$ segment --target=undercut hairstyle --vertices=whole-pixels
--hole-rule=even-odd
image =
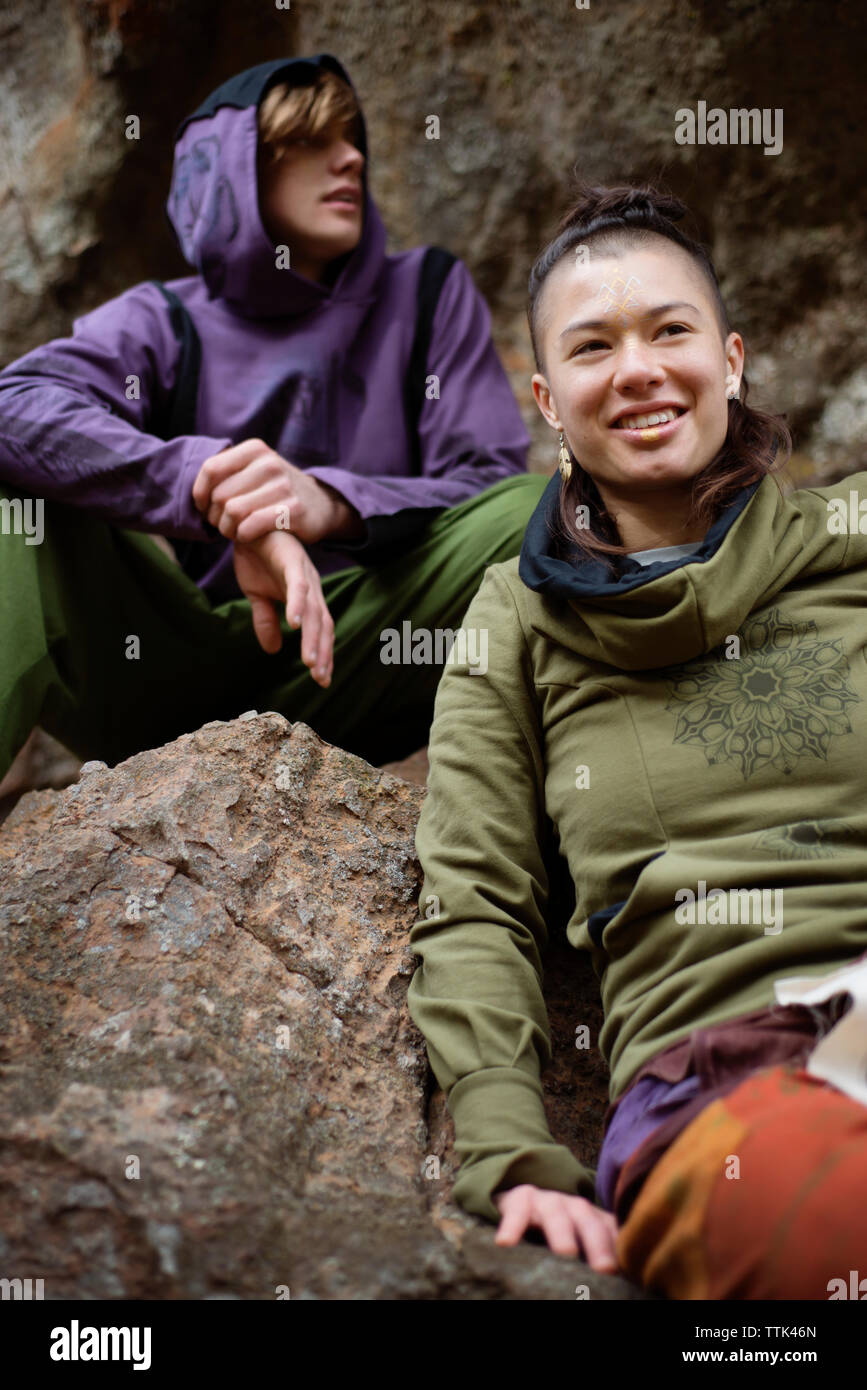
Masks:
[[[529,277],[527,315],[536,368],[544,374],[539,308],[541,292],[553,269],[582,246],[598,256],[615,255],[627,250],[655,248],[662,238],[684,250],[702,276],[710,294],[723,345],[732,329],[711,256],[705,244],[675,225],[687,215],[687,207],[674,196],[649,184],[595,186],[579,181],[573,204],[559,222],[554,238],[537,257]],[[707,530],[744,487],[784,468],[792,453],[792,438],[784,417],[747,406],[748,382],[742,374],[740,399],[728,400],[728,429],[722,447],[693,481],[688,527],[700,526]],[[579,558],[606,559],[616,572],[615,557],[629,554],[596,486],[569,449],[573,469],[568,483],[561,483],[556,538],[567,547],[578,547]],[[590,527],[578,527],[576,520],[578,506],[589,507]]]

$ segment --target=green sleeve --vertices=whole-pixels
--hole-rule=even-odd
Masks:
[[[416,845],[424,875],[419,917],[409,935],[412,949],[421,959],[408,992],[409,1013],[426,1038],[431,1067],[446,1097],[456,1128],[456,1153],[462,1164],[452,1194],[465,1209],[496,1222],[501,1218],[490,1194],[524,1182],[594,1198],[594,1174],[551,1135],[544,1110],[540,1071],[552,1052],[542,988],[541,953],[548,939],[545,915],[548,893],[541,751],[527,682],[533,682],[518,615],[506,582],[493,565],[465,615],[466,653],[459,653],[457,640],[438,688],[429,743],[429,789],[417,829]],[[478,656],[486,645],[487,671]]]

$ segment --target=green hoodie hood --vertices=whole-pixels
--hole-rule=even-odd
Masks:
[[[554,532],[561,477],[555,472],[528,525],[517,568],[521,580],[529,588],[552,599],[566,600],[571,610],[564,641],[575,654],[627,671],[659,668],[688,661],[716,647],[739,627],[754,607],[768,601],[825,548],[828,537],[817,534],[814,521],[807,527],[799,497],[812,497],[811,492],[784,498],[774,477],[769,476],[741,490],[688,559],[675,558],[644,566],[628,557],[620,561],[616,577],[604,562],[583,558],[577,548],[559,543]]]

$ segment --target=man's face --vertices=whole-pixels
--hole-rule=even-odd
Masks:
[[[275,245],[284,244],[289,247],[291,269],[317,282],[329,262],[351,250],[358,244],[363,228],[362,153],[343,136],[316,143],[308,140],[293,142],[276,162],[259,150],[259,206],[264,229]]]
[[[576,460],[594,480],[605,502],[683,488],[709,463],[724,442],[729,419],[724,386],[729,372],[740,378],[743,365],[743,341],[734,332],[723,342],[712,297],[701,273],[679,248],[663,244],[657,249],[625,250],[617,255],[591,255],[586,265],[566,256],[550,274],[539,308],[545,373],[533,376],[534,393],[545,418],[564,431]],[[647,420],[670,410],[673,420]]]

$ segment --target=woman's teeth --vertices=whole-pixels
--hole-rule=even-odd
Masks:
[[[632,416],[623,416],[615,422],[615,428],[636,429],[641,429],[671,421],[677,418],[679,413],[676,409],[670,408],[658,413]]]

